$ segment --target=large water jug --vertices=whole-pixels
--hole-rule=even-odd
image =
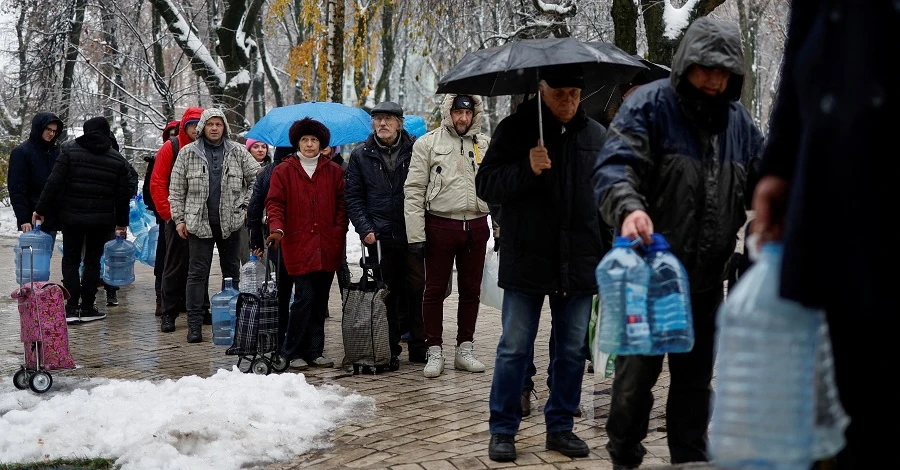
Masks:
[[[670,251],[670,247],[662,234],[653,233],[653,243],[648,247],[645,259],[651,270],[647,299],[648,321],[650,328],[652,343],[651,355],[659,355],[669,353],[687,353],[693,348],[694,338],[689,283],[685,268],[676,256]]]
[[[41,224],[38,220],[31,231],[22,233],[19,237],[17,243],[14,247],[17,283],[21,285],[30,282],[41,282],[50,280],[50,262],[53,251],[53,236],[41,230]],[[22,248],[27,246],[31,246],[30,250]]]
[[[266,280],[266,269],[264,265],[255,254],[251,254],[248,262],[241,266],[239,288],[240,292],[244,292],[248,293],[257,294]]]
[[[629,240],[623,237],[616,237],[612,248],[601,260],[596,269],[596,277],[599,289],[600,309],[600,332],[597,346],[600,351],[611,354],[626,355],[637,355],[650,353],[651,347],[651,339],[647,316],[647,288],[650,276],[650,267],[631,247]]]
[[[159,225],[155,224],[150,227],[147,235],[146,250],[142,255],[142,262],[152,267],[155,267],[156,255],[157,248],[159,237]]]
[[[720,308],[717,317],[717,371],[716,398],[710,425],[710,452],[716,465],[727,468],[762,468],[780,470],[809,470],[813,461],[816,359],[824,314],[780,297],[779,290],[782,247],[781,243],[767,243],[762,249],[759,259],[743,276]]]
[[[122,234],[117,233],[116,238],[105,243],[103,255],[103,270],[102,279],[105,284],[112,286],[119,287],[131,284],[135,281],[134,267],[135,261],[135,247],[133,243],[125,239]]]
[[[213,344],[218,345],[226,345],[231,346],[233,342],[235,324],[236,318],[235,311],[230,307],[230,303],[240,292],[233,287],[233,280],[230,276],[224,279],[224,286],[222,290],[214,295],[210,298],[212,321]]]

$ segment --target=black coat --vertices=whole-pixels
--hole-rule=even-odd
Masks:
[[[36,210],[41,215],[51,207],[59,207],[63,226],[74,225],[129,226],[129,202],[137,185],[132,176],[133,168],[119,153],[112,149],[108,137],[91,134],[99,137],[95,140],[79,138],[75,141],[68,141],[61,146],[60,154],[37,205]]]
[[[63,124],[61,120],[51,113],[39,113],[33,117],[29,138],[11,151],[8,172],[8,189],[10,197],[10,201],[15,213],[18,227],[25,223],[30,223],[37,204],[47,180],[51,173],[59,152],[57,144],[57,138],[63,130]],[[45,218],[42,228],[45,231],[55,231],[61,228],[56,208],[52,207],[44,214]],[[59,131],[52,142],[45,142],[42,138],[43,131],[50,123],[57,123]]]
[[[369,233],[375,233],[377,239],[388,245],[407,245],[407,239],[404,212],[404,194],[403,189],[407,176],[415,137],[401,129],[400,148],[394,172],[388,171],[375,142],[374,134],[370,135],[364,143],[353,150],[345,175],[345,198],[349,219],[358,234],[363,237]]]
[[[580,108],[574,118],[564,126],[552,116],[548,108],[543,107],[544,139],[553,167],[536,177],[530,167],[529,150],[539,141],[537,101],[529,100],[519,106],[517,112],[501,121],[498,125],[476,176],[476,191],[479,198],[491,204],[500,204],[502,213],[501,223],[499,287],[530,294],[575,295],[593,295],[597,293],[595,269],[606,249],[602,243],[601,224],[590,178],[596,155],[602,146],[605,134],[603,126],[586,116]]]

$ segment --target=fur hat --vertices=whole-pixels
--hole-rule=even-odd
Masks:
[[[329,146],[330,136],[330,132],[324,124],[311,118],[307,117],[292,124],[289,130],[289,141],[294,149],[299,148],[299,142],[302,137],[307,135],[314,136],[319,140],[320,148],[321,149]]]

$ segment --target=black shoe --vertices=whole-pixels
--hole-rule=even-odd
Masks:
[[[530,416],[532,409],[531,398],[531,394],[536,393],[532,390],[524,390],[521,396],[522,416],[525,417]]]
[[[163,315],[161,322],[160,331],[166,333],[174,332],[176,330],[175,323],[175,317],[167,315]]]
[[[585,442],[579,438],[571,431],[562,431],[564,432],[550,433],[546,434],[546,449],[556,451],[568,457],[574,458],[579,457],[586,457],[589,453],[589,448]]]
[[[82,307],[79,319],[81,323],[88,322],[105,319],[107,315],[98,311],[96,307],[92,306],[88,308]]]
[[[204,313],[203,321],[203,325],[212,325],[212,318],[211,313],[207,312]]]
[[[80,307],[77,305],[65,305],[66,316],[66,320],[67,324],[73,324],[80,323],[79,319]]]
[[[489,444],[489,458],[496,462],[507,462],[516,460],[517,456],[517,453],[515,445],[515,436],[508,434],[492,434]]]
[[[188,343],[198,343],[202,342],[202,329],[200,325],[189,325],[189,330],[187,334],[186,339]]]
[[[119,304],[117,297],[117,292],[115,291],[111,291],[107,290],[106,293],[107,302],[107,306],[118,306]]]
[[[427,359],[426,350],[422,349],[423,350],[410,350],[408,354],[409,356],[409,361],[412,363],[419,363],[423,364],[427,363]]]

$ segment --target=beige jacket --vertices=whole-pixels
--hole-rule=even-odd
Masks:
[[[407,178],[404,185],[406,230],[409,243],[425,242],[425,212],[438,216],[459,220],[469,220],[489,215],[488,204],[476,197],[475,176],[490,142],[489,136],[480,133],[483,114],[483,102],[480,96],[472,96],[475,103],[472,124],[464,136],[457,135],[450,116],[450,107],[456,94],[447,94],[441,104],[442,122],[440,126],[417,139],[414,145]]]

